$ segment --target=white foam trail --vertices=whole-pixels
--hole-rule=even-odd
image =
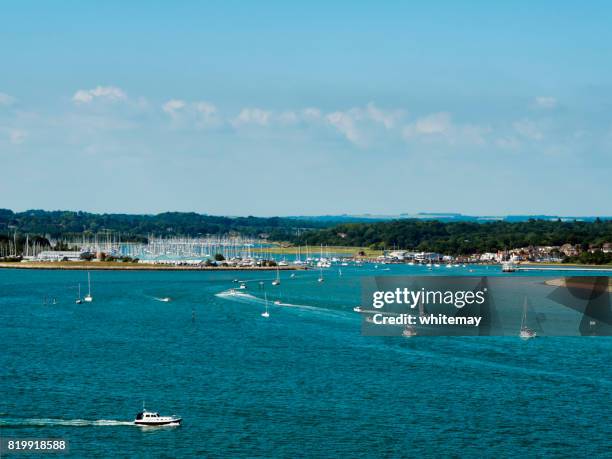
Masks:
[[[336,317],[341,316],[346,316],[346,311],[333,310],[321,307],[299,304],[286,303],[282,302],[279,304],[269,301],[270,308],[275,306],[303,310],[324,314],[332,315]],[[216,294],[217,297],[244,303],[248,303],[265,304],[265,300],[248,293],[243,293],[237,290],[230,289]]]
[[[171,300],[171,298],[167,297],[153,297],[154,300],[162,302],[170,302]]]
[[[91,426],[121,426],[134,425],[134,422],[130,421],[109,420],[105,419],[96,420],[76,419],[69,420],[63,419],[39,418],[32,418],[28,419],[0,419],[0,425],[3,426],[72,426],[76,427]]]

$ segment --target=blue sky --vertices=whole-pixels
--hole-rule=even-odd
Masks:
[[[145,213],[175,210],[230,215],[303,215],[352,213],[455,212],[492,215],[515,214],[612,215],[612,6],[603,2],[404,2],[129,2],[8,2],[2,2],[0,37],[0,206],[20,210],[33,208]]]

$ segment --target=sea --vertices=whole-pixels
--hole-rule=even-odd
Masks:
[[[513,337],[435,337],[361,336],[361,316],[352,310],[360,301],[362,278],[370,276],[415,275],[502,275],[499,267],[471,266],[429,271],[422,266],[365,264],[323,270],[324,282],[317,282],[320,271],[280,271],[281,285],[273,288],[274,271],[91,271],[93,303],[74,304],[80,282],[83,296],[87,291],[87,271],[0,269],[0,436],[4,439],[63,439],[68,442],[67,457],[270,457],[612,457],[612,337],[540,337],[526,341]],[[179,414],[184,421],[180,427],[142,428],[131,423],[143,406],[164,415]],[[222,293],[238,286],[237,281],[246,281],[245,295],[234,297]],[[270,318],[261,317],[268,297]],[[567,274],[546,271],[546,276]]]

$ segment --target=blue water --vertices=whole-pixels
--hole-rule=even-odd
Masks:
[[[359,301],[361,275],[427,274],[426,268],[388,265],[376,270],[370,266],[326,270],[324,284],[317,283],[318,271],[296,273],[295,280],[283,271],[281,287],[270,287],[274,273],[202,272],[92,272],[94,303],[75,305],[76,282],[86,283],[86,272],[0,270],[0,424],[2,437],[37,438],[64,437],[70,442],[70,457],[195,457],[262,457],[543,456],[610,456],[612,372],[612,338],[540,338],[525,342],[512,337],[410,338],[360,336],[360,317],[351,310]],[[185,417],[182,427],[146,429],[128,425],[145,400],[149,409]],[[234,278],[251,280],[248,291],[257,298],[237,301],[215,295],[232,287]],[[258,280],[264,280],[271,298],[296,307],[270,306],[271,318],[263,319]],[[496,268],[440,269],[437,274],[499,274]],[[42,303],[45,297],[58,299],[56,305]],[[166,304],[153,298],[168,296],[173,300]]]

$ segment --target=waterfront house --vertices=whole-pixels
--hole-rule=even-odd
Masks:
[[[575,256],[579,254],[581,250],[579,245],[574,245],[567,243],[561,246],[559,250],[563,254],[568,257],[573,256]]]

